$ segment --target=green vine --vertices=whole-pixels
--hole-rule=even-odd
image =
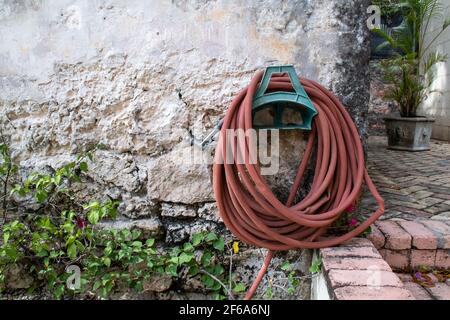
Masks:
[[[106,230],[98,227],[99,222],[116,218],[119,202],[111,198],[103,202],[95,200],[81,205],[75,202],[72,184],[82,182],[83,174],[88,171],[88,162],[93,160],[93,149],[79,156],[73,161],[63,166],[50,174],[32,173],[22,182],[11,187],[10,195],[30,199],[40,206],[37,210],[17,215],[10,221],[5,220],[0,230],[0,277],[1,287],[5,290],[8,272],[14,266],[23,266],[26,273],[32,276],[35,280],[30,292],[37,288],[43,288],[53,294],[55,298],[92,296],[96,298],[108,298],[114,290],[123,286],[141,291],[145,283],[153,277],[168,276],[176,281],[186,274],[191,278],[197,278],[204,286],[203,291],[213,293],[217,299],[232,298],[246,289],[242,283],[236,283],[229,274],[230,270],[223,265],[217,257],[224,255],[226,246],[233,255],[233,250],[230,244],[226,244],[224,238],[212,232],[202,232],[192,235],[191,240],[173,248],[158,247],[154,239],[143,239],[140,230]],[[5,183],[5,176],[17,171],[17,167],[13,165],[6,144],[0,144],[1,158],[0,175]],[[79,288],[70,288],[67,284],[71,273],[66,272],[66,267],[77,265],[81,271]]]

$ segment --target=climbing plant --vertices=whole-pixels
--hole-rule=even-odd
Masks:
[[[211,292],[219,299],[233,297],[233,293],[241,293],[245,288],[243,284],[230,281],[228,271],[217,257],[224,254],[225,246],[224,238],[212,232],[202,232],[194,234],[192,240],[171,248],[156,245],[155,239],[143,239],[140,230],[109,230],[99,227],[99,223],[105,220],[116,218],[119,202],[113,199],[102,201],[93,200],[80,205],[76,200],[73,184],[83,182],[83,176],[88,170],[88,162],[93,160],[93,149],[87,152],[49,174],[33,173],[27,176],[23,181],[12,186],[6,193],[7,181],[12,174],[17,172],[17,166],[12,163],[7,145],[3,142],[0,146],[1,155],[0,176],[5,184],[3,199],[12,196],[27,199],[37,204],[37,209],[21,212],[17,210],[9,212],[11,217],[5,215],[0,230],[0,280],[3,290],[7,289],[6,285],[8,273],[19,266],[35,280],[29,291],[41,288],[51,292],[55,298],[82,296],[88,295],[105,299],[116,289],[124,285],[141,291],[145,282],[156,276],[169,276],[176,280],[186,273],[191,277],[197,277],[203,285],[205,292]],[[66,271],[69,266],[76,266],[81,270],[78,288],[67,284],[72,273]]]
[[[439,0],[402,0],[394,6],[403,14],[403,22],[389,32],[384,29],[373,30],[385,40],[376,50],[381,50],[387,48],[393,49],[395,54],[392,58],[387,59],[382,64],[386,82],[389,86],[387,90],[386,98],[395,102],[398,106],[401,116],[406,117],[415,117],[419,106],[429,94],[436,92],[430,88],[435,78],[434,66],[438,63],[447,61],[447,56],[431,48],[437,39],[450,25],[450,18],[444,14],[444,9]]]

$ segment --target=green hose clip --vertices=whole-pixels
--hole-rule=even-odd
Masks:
[[[317,111],[300,82],[296,73],[293,65],[285,65],[281,66],[270,66],[266,68],[261,83],[254,97],[252,110],[254,119],[256,113],[270,107],[273,111],[273,124],[269,126],[265,125],[254,125],[254,128],[261,129],[296,129],[311,130],[312,122],[313,118],[317,115]],[[266,93],[273,74],[283,74],[287,73],[290,79],[294,92],[279,91]],[[297,123],[283,123],[283,113],[289,108],[300,113],[301,119],[301,124]]]

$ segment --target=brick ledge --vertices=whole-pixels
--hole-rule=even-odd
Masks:
[[[378,221],[372,227],[372,232],[368,237],[379,251],[382,256],[394,270],[407,271],[411,271],[421,267],[425,267],[441,269],[450,269],[450,221],[421,220],[419,219],[415,221]]]
[[[415,300],[414,296],[404,286],[402,282],[378,252],[372,242],[367,239],[361,238],[356,238],[337,247],[316,250],[314,254],[315,258],[321,257],[322,261],[322,272],[312,280],[311,297],[314,300]]]

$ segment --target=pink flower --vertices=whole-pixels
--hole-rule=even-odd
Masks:
[[[81,217],[76,217],[76,222],[77,226],[81,229],[85,228],[87,225],[87,224],[86,220]]]
[[[352,226],[356,226],[358,224],[358,220],[356,218],[352,218],[349,222],[349,225]]]
[[[352,203],[348,208],[347,206],[346,212],[350,213],[353,212],[354,212],[355,208],[355,207]]]

